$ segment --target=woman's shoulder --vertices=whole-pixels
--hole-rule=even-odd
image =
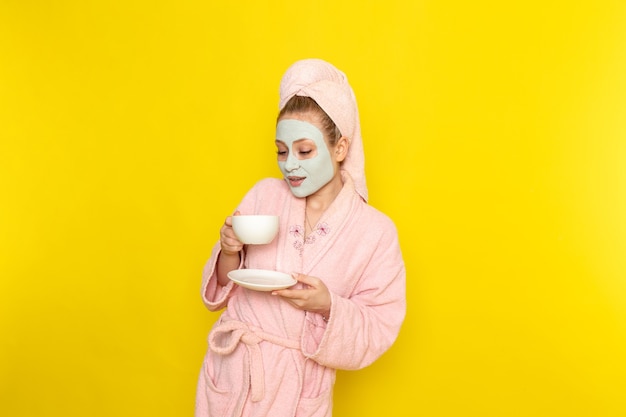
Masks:
[[[390,216],[368,203],[362,202],[362,212],[364,217],[360,223],[364,225],[368,230],[377,231],[384,234],[397,235],[397,229],[395,223]]]
[[[395,223],[390,216],[377,208],[361,200],[359,208],[350,222],[350,226],[347,232],[350,236],[350,239],[356,239],[367,244],[357,245],[358,253],[370,256],[374,253],[399,250],[399,233]]]

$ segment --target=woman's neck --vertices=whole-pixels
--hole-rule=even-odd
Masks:
[[[339,173],[328,183],[316,192],[306,197],[306,210],[309,221],[313,224],[317,223],[317,222],[323,213],[332,203],[340,192],[343,186],[343,182]]]

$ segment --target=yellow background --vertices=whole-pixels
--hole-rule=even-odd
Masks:
[[[367,370],[338,373],[335,416],[522,417],[624,417],[626,411],[626,3],[622,1],[310,1],[34,1],[0,0],[0,416],[192,416],[196,381],[211,324],[218,316],[205,310],[199,298],[200,274],[223,220],[257,178],[280,175],[274,161],[273,133],[279,78],[288,65],[300,58],[321,57],[347,72],[360,103],[371,203],[397,221],[408,272],[408,316],[396,345]]]

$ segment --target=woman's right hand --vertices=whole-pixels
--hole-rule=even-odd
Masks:
[[[233,255],[237,254],[242,250],[244,245],[236,236],[232,227],[232,216],[228,216],[225,220],[224,224],[220,230],[220,240],[222,253],[229,255]],[[233,217],[240,214],[239,210],[234,212]]]

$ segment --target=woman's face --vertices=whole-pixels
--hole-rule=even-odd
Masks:
[[[303,114],[287,114],[278,121],[276,132],[276,142],[278,157],[278,165],[292,192],[297,197],[306,197],[316,192],[333,179],[338,169],[339,163],[332,159],[328,143],[314,114],[305,113]]]

